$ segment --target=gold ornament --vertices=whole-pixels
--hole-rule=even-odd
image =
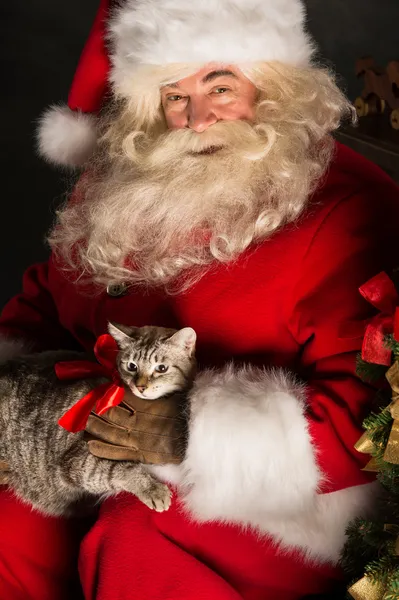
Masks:
[[[394,464],[399,464],[399,362],[395,361],[386,374],[386,377],[392,389],[392,401],[388,408],[393,419],[393,422],[390,435],[386,446],[383,458],[387,462]]]
[[[375,444],[370,439],[368,431],[365,431],[359,439],[354,446],[356,450],[360,452],[360,453],[371,454],[372,452],[375,448]]]
[[[376,445],[370,439],[368,431],[365,431],[359,439],[354,446],[357,451],[361,453],[367,454],[371,454],[376,447]],[[367,464],[362,469],[363,471],[372,472],[378,472],[379,470],[378,464],[375,458],[371,458]]]
[[[386,373],[386,378],[388,381],[392,389],[395,394],[399,394],[399,361],[395,361],[393,364]]]
[[[399,421],[394,419],[390,435],[386,446],[383,458],[386,462],[394,464],[399,464]]]
[[[377,460],[375,458],[371,458],[369,462],[362,468],[363,471],[370,472],[379,472],[380,469],[379,468]]]
[[[399,464],[399,361],[395,361],[385,375],[392,389],[392,401],[385,411],[389,411],[392,417],[393,422],[389,438],[383,456],[384,461],[395,464]],[[354,600],[384,600],[387,596],[387,584],[382,582],[373,582],[366,574],[347,590]],[[372,454],[376,446],[369,437],[369,432],[365,431],[361,437],[355,445],[355,447],[360,453]],[[376,458],[372,458],[363,469],[365,471],[377,471],[379,470]],[[397,534],[398,525],[385,524],[383,530]],[[399,535],[396,536],[395,545],[395,554],[399,557]]]
[[[387,523],[385,523],[383,529],[384,531],[390,533],[397,533],[399,529],[399,526],[395,524]]]
[[[399,395],[395,394],[392,398],[392,402],[390,406],[390,412],[393,419],[399,419]]]
[[[393,524],[385,523],[383,529],[384,531],[393,535],[394,537],[396,533],[396,537],[394,549],[396,556],[399,556],[399,537],[398,533],[399,529],[399,525],[397,524]]]
[[[368,431],[365,431],[354,446],[357,451],[361,453],[367,454],[371,454],[374,449],[376,449],[376,445],[370,439]],[[379,470],[378,464],[375,458],[371,458],[367,464],[362,469],[363,471],[372,472],[378,472]]]
[[[373,583],[369,577],[364,576],[349,588],[348,591],[354,600],[383,600],[386,590],[386,584],[379,582]]]
[[[392,389],[392,401],[385,411],[389,411],[393,419],[390,435],[384,452],[383,459],[387,462],[393,464],[399,464],[399,361],[395,361],[385,375]],[[365,431],[354,446],[359,452],[367,454],[372,454],[376,447],[370,438],[368,431]],[[376,460],[372,458],[363,469],[365,471],[376,472],[380,471]]]

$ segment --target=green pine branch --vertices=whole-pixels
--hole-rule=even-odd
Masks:
[[[367,362],[363,360],[359,353],[356,360],[356,374],[364,381],[370,383],[375,383],[379,381],[384,377],[387,370],[386,366],[376,364]]]
[[[386,592],[384,596],[384,600],[399,600],[399,568],[396,568],[390,577],[387,586]]]
[[[394,573],[398,566],[398,562],[397,557],[389,554],[385,554],[379,558],[368,563],[365,568],[365,573],[370,579],[374,583],[378,583],[378,582],[387,584],[391,577]]]
[[[370,563],[378,559],[378,556],[386,551],[386,545],[391,541],[391,535],[385,531],[382,523],[356,517],[348,527],[346,532],[347,536],[347,540],[341,558],[341,565],[348,574],[356,580],[364,574],[364,565]]]
[[[366,574],[373,582],[383,582],[386,586],[385,600],[399,600],[399,558],[396,547],[399,530],[399,465],[389,463],[384,460],[385,449],[390,436],[393,420],[388,407],[391,400],[391,391],[386,385],[382,385],[376,395],[374,409],[364,421],[363,426],[374,446],[371,452],[379,470],[377,476],[384,490],[384,494],[380,500],[378,513],[373,520],[363,519],[355,519],[347,529],[347,539],[341,559],[341,563],[353,583]],[[366,362],[359,355],[357,358],[356,373],[363,381],[377,385],[384,380],[389,367]],[[399,360],[399,343],[392,334],[385,337],[384,343],[392,352],[392,360]],[[396,270],[396,281],[399,287],[399,269]],[[384,527],[389,524],[389,528]]]
[[[390,334],[386,336],[384,341],[386,345],[393,353],[395,360],[399,359],[399,342],[395,340],[393,334]]]
[[[379,481],[384,488],[390,495],[388,502],[391,508],[391,512],[396,516],[395,521],[399,522],[399,465],[395,465],[381,460],[380,467],[380,471],[377,477]]]
[[[363,428],[369,431],[370,435],[375,435],[373,434],[386,429],[390,425],[392,424],[392,417],[389,411],[385,406],[379,413],[372,412],[369,416],[364,419],[363,424]]]

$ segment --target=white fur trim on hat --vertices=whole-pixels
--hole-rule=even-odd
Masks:
[[[244,64],[267,61],[277,61],[298,66],[309,65],[314,49],[313,42],[305,30],[305,9],[301,0],[198,0],[191,2],[184,0],[127,0],[117,10],[110,22],[109,35],[112,45],[111,59],[112,63],[111,78],[115,90],[123,95],[128,93],[129,82],[139,67],[145,65],[162,65],[176,63],[200,63],[218,62],[226,64]]]
[[[75,167],[83,165],[90,157],[96,147],[97,139],[96,116],[72,110],[66,106],[52,106],[46,110],[40,119],[37,135],[39,153],[51,163],[68,167]]]

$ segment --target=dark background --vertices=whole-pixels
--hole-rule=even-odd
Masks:
[[[2,134],[1,140],[2,198],[0,249],[0,306],[20,289],[22,272],[30,263],[46,259],[47,251],[43,239],[53,219],[54,208],[70,184],[69,177],[45,164],[35,156],[34,147],[35,120],[46,105],[55,102],[66,101],[69,86],[82,48],[97,8],[97,0],[69,0],[64,2],[51,0],[14,0],[2,3],[0,10],[0,30],[2,66],[1,116]],[[381,64],[399,57],[399,0],[308,0],[309,27],[319,45],[324,60],[335,67],[341,76],[341,83],[353,99],[361,89],[354,75],[354,61],[360,56],[372,53]]]

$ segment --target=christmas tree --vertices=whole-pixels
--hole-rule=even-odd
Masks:
[[[357,449],[372,456],[364,470],[375,471],[382,488],[381,495],[375,515],[369,519],[356,519],[347,530],[348,538],[342,557],[342,565],[352,580],[347,597],[353,600],[399,600],[399,375],[398,308],[399,300],[394,284],[385,273],[381,273],[363,287],[360,292],[381,311],[372,321],[367,328],[361,357],[359,357],[357,368],[358,375],[365,381],[377,384],[376,405],[363,424],[365,432],[356,445]],[[378,299],[378,305],[372,298]]]

